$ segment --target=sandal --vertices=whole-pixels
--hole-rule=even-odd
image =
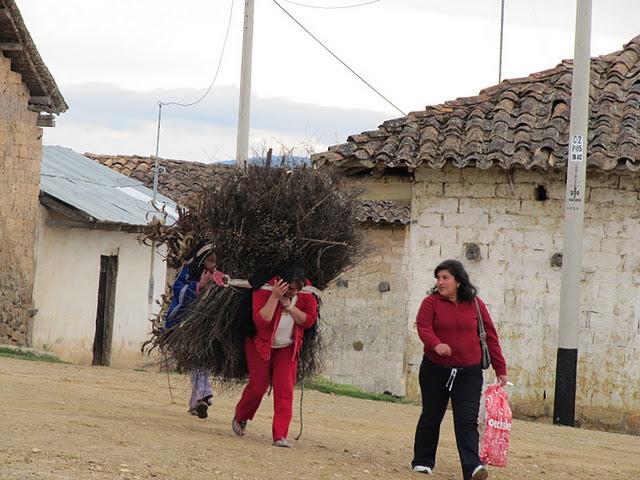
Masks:
[[[246,420],[239,422],[237,421],[235,417],[234,417],[232,421],[232,429],[234,433],[238,436],[242,436],[245,434],[247,422]]]
[[[278,447],[291,448],[292,445],[291,444],[286,438],[281,438],[280,440],[274,441],[272,445]]]

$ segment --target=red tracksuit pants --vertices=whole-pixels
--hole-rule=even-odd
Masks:
[[[274,413],[272,428],[273,441],[283,438],[287,438],[293,411],[293,396],[297,367],[297,360],[293,358],[294,348],[293,344],[287,347],[271,350],[270,360],[265,360],[258,352],[254,342],[251,338],[246,338],[245,343],[245,352],[249,373],[249,380],[236,407],[235,416],[236,420],[240,422],[253,419],[270,384],[273,386]]]

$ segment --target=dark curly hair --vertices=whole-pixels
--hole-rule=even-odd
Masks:
[[[304,268],[298,263],[294,263],[284,267],[279,273],[281,278],[288,283],[293,285],[300,289],[305,286],[305,281],[306,277]]]
[[[460,301],[469,302],[475,298],[477,293],[477,289],[471,282],[463,264],[459,260],[449,259],[440,263],[434,270],[434,277],[437,277],[438,273],[443,270],[447,270],[455,279],[459,284],[457,292],[457,296]],[[435,285],[431,292],[432,293],[437,293],[437,288]]]

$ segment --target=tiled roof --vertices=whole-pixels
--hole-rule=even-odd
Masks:
[[[218,184],[233,172],[233,166],[217,164],[207,164],[195,162],[165,159],[159,159],[159,164],[161,168],[158,183],[158,191],[173,200],[180,205],[185,206],[189,204],[191,198],[209,184]],[[116,156],[85,153],[84,155],[104,165],[121,174],[140,180],[149,188],[153,188],[153,171],[154,161],[151,157],[117,155]]]
[[[476,97],[461,98],[415,112],[401,118],[385,121],[378,129],[350,136],[346,143],[330,147],[328,152],[313,155],[311,159],[319,165],[333,164],[346,174],[372,170],[403,168],[411,171],[423,164],[439,169],[448,162],[460,168],[471,166],[486,169],[495,165],[507,169],[515,165],[527,168],[563,168],[566,164],[569,130],[572,69],[572,61],[566,60],[556,67],[522,78],[507,80],[481,91]],[[588,164],[604,170],[622,167],[640,171],[640,36],[630,41],[621,51],[592,59],[588,148]]]
[[[159,177],[159,192],[175,201],[180,205],[184,206],[188,205],[191,198],[197,193],[209,182],[216,184],[221,182],[232,173],[235,167],[231,165],[211,164],[177,160],[160,159],[160,164],[165,170]],[[122,174],[136,179],[144,183],[147,187],[152,188],[153,184],[153,161],[150,157],[115,155],[100,155],[86,152],[84,155]],[[410,221],[410,206],[390,201],[374,200],[363,201],[360,209],[357,214],[357,219],[362,222],[385,223],[398,223],[406,226]]]
[[[410,205],[397,203],[392,201],[380,200],[367,200],[361,202],[360,207],[356,217],[359,221],[364,223],[368,222],[379,223],[398,223],[402,225],[406,225],[410,223]]]
[[[22,80],[28,88],[31,96],[29,102],[32,109],[39,112],[60,113],[66,111],[68,107],[53,77],[44,63],[27,29],[17,6],[15,0],[0,0],[0,55],[11,59],[11,70],[21,74]]]

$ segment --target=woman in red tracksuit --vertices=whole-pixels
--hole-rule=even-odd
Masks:
[[[256,329],[256,336],[245,338],[245,352],[249,373],[249,380],[236,407],[235,414],[232,424],[233,431],[239,436],[245,435],[247,421],[253,418],[270,384],[273,386],[274,408],[272,431],[274,446],[285,447],[291,446],[287,438],[293,411],[293,393],[296,380],[297,364],[303,340],[304,330],[310,328],[316,322],[318,311],[317,300],[313,293],[304,291],[304,286],[310,286],[301,267],[294,265],[284,269],[280,275],[271,279],[261,288],[253,292],[253,319]]]

